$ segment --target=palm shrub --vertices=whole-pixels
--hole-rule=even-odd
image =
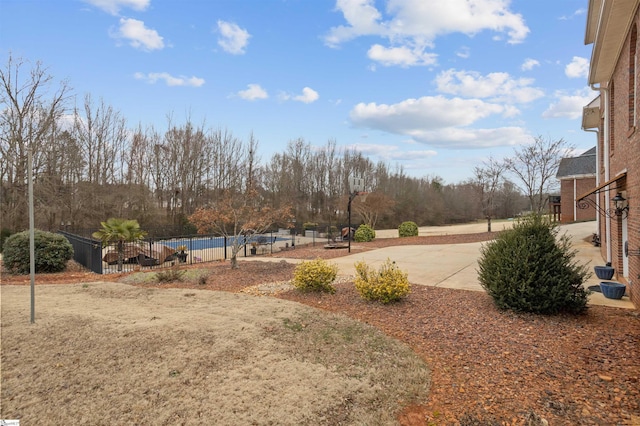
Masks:
[[[512,229],[501,232],[496,239],[482,247],[479,262],[479,280],[482,286],[493,299],[498,308],[542,314],[553,314],[561,312],[578,313],[585,311],[589,292],[582,286],[588,276],[588,271],[585,265],[580,265],[574,260],[576,251],[572,249],[569,237],[565,235],[559,236],[557,228],[551,224],[549,220],[539,215],[531,215],[516,223]]]
[[[332,284],[337,277],[338,267],[334,264],[330,264],[323,259],[317,259],[310,261],[305,261],[299,264],[295,269],[294,273],[293,284],[297,289],[305,291],[318,291],[331,293],[335,293],[336,289]]]
[[[400,270],[395,263],[388,259],[377,271],[370,267],[363,261],[357,262],[355,266],[357,274],[355,281],[355,286],[361,297],[367,300],[379,301],[384,304],[399,300],[403,297],[410,293],[410,285],[408,279],[408,274]]]
[[[375,230],[367,224],[362,224],[357,229],[354,234],[354,241],[359,242],[367,242],[372,241],[375,237]]]
[[[124,259],[124,252],[125,242],[133,242],[142,240],[147,233],[141,229],[137,220],[132,220],[117,218],[110,218],[106,221],[101,223],[101,229],[91,235],[102,242],[102,246],[105,247],[113,242],[117,243],[118,260],[117,263],[117,270],[121,272]]]
[[[405,221],[398,227],[399,235],[399,237],[404,237],[419,236],[418,231],[419,233],[418,227],[416,223],[412,221]]]
[[[65,237],[61,235],[49,232],[38,230],[34,230],[34,260],[36,273],[49,273],[60,272],[65,270],[67,263],[73,256],[73,247]],[[3,248],[3,262],[5,266],[10,273],[21,274],[26,274],[30,272],[30,254],[29,231],[24,231],[12,235],[5,240]]]

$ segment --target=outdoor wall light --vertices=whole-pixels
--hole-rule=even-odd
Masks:
[[[622,216],[627,217],[629,209],[629,207],[626,199],[624,198],[620,192],[618,192],[615,197],[612,198],[612,200],[615,204],[615,212],[616,216]]]

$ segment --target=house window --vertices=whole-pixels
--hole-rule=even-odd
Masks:
[[[636,123],[636,105],[635,101],[636,85],[636,55],[637,33],[637,27],[634,23],[630,36],[629,59],[629,90],[628,97],[629,128],[631,129],[635,127]]]

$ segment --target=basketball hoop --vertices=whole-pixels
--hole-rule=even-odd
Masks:
[[[354,198],[356,198],[358,195],[365,194],[365,198],[367,193],[363,193],[364,185],[364,179],[360,176],[354,176],[349,177],[349,191],[348,214],[348,229],[351,230],[351,204]],[[351,250],[351,238],[349,238],[348,251],[350,254]]]
[[[364,179],[360,176],[351,176],[349,179],[349,190],[352,195],[355,192],[360,192],[364,190]]]
[[[361,191],[357,193],[357,195],[360,199],[361,202],[366,202],[366,200],[369,194],[369,192]]]

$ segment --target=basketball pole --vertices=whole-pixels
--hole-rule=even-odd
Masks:
[[[348,207],[348,234],[349,238],[348,245],[348,253],[351,253],[351,242],[352,238],[351,227],[351,205],[354,198],[358,195],[358,191],[354,191],[350,194],[349,198]]]

